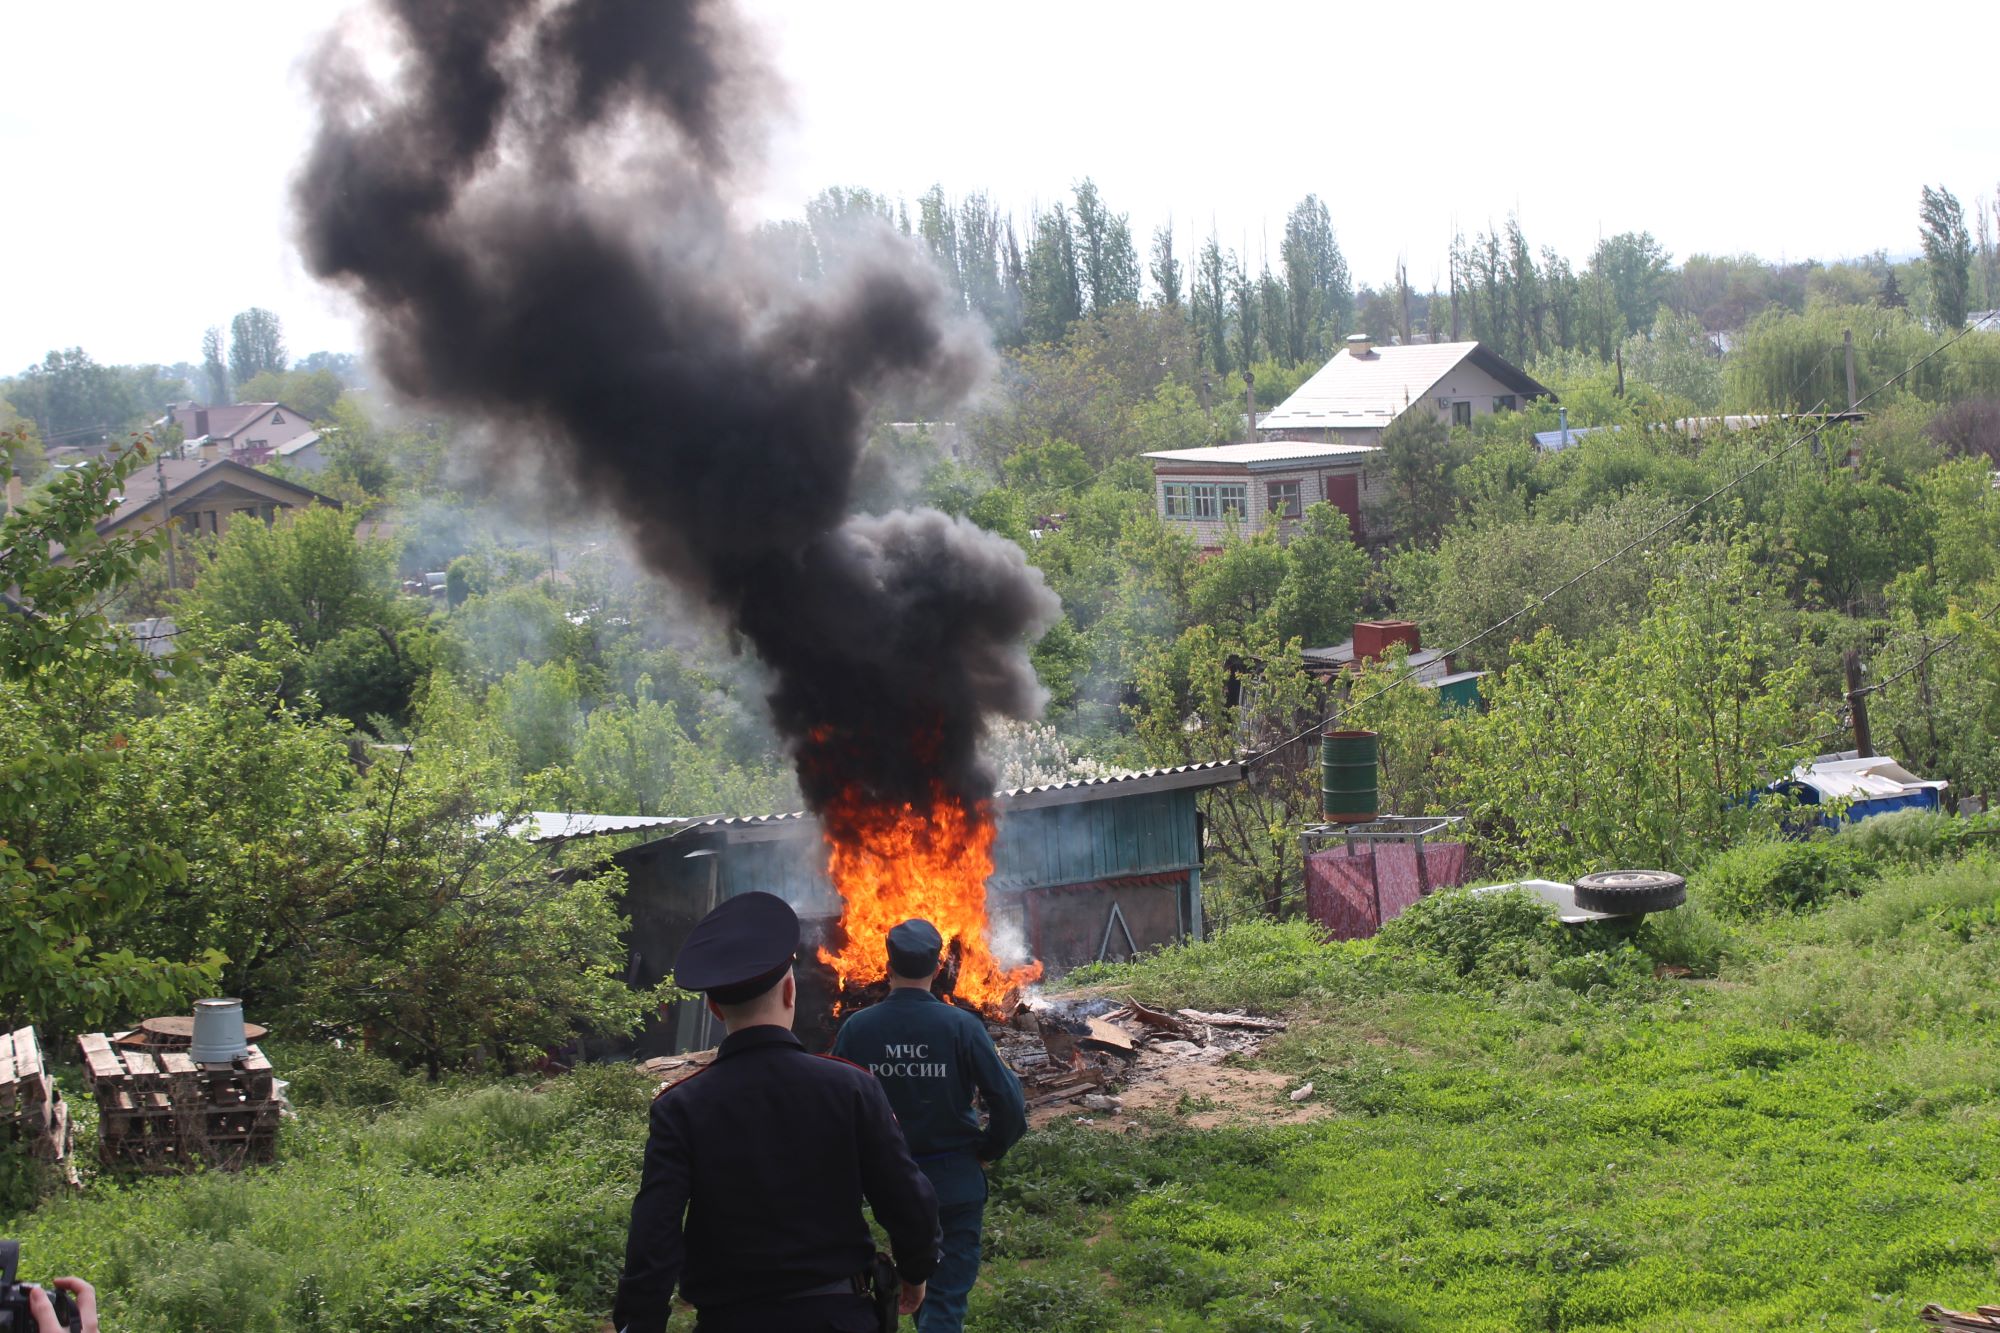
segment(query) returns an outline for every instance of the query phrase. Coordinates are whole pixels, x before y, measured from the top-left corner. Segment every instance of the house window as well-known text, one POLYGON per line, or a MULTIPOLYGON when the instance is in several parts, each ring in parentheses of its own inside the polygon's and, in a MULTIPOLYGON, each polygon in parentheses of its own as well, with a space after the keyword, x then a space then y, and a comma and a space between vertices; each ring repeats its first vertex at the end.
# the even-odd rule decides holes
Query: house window
POLYGON ((270 424, 277 425, 285 424, 285 420, 281 412, 274 410, 270 419, 270 424))
POLYGON ((1517 410, 1517 398, 1513 395, 1495 395, 1493 402, 1493 412, 1511 412, 1517 410))
POLYGON ((1301 484, 1298 480, 1269 482, 1266 486, 1267 513, 1283 518, 1298 518, 1301 514, 1301 484))
POLYGON ((1178 482, 1167 482, 1162 484, 1164 516, 1170 519, 1184 519, 1193 517, 1191 489, 1190 483, 1178 482))
POLYGON ((1248 513, 1248 487, 1246 482, 1237 484, 1219 484, 1216 488, 1222 514, 1242 518, 1248 513))
POLYGON ((1472 405, 1469 400, 1453 401, 1452 408, 1452 425, 1460 427, 1470 427, 1472 420, 1472 405))
POLYGON ((1196 483, 1189 486, 1192 498, 1192 515, 1197 519, 1214 519, 1219 517, 1217 494, 1217 487, 1211 483, 1196 483))

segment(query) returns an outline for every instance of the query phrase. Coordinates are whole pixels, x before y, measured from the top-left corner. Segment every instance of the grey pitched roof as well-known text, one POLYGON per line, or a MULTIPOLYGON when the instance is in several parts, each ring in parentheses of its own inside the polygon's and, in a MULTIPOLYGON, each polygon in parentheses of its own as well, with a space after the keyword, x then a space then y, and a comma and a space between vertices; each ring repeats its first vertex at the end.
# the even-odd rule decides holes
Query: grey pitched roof
POLYGON ((1261 429, 1377 429, 1385 427, 1411 405, 1429 396, 1432 389, 1461 363, 1468 361, 1522 397, 1552 396, 1544 386, 1477 341, 1376 347, 1364 357, 1344 348, 1259 423, 1261 429))

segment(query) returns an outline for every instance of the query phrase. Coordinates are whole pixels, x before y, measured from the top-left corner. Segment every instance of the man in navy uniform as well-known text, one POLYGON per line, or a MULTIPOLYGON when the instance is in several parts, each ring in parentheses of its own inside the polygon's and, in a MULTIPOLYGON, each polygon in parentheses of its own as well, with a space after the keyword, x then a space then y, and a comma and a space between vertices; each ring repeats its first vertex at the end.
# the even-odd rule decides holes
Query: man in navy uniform
POLYGON ((846 1062, 807 1054, 793 1032, 799 923, 790 905, 768 893, 749 893, 726 900, 695 927, 676 960, 673 977, 683 989, 702 991, 728 1033, 711 1065, 656 1097, 613 1320, 622 1333, 663 1333, 675 1284, 697 1311, 696 1333, 874 1333, 880 1326, 863 1286, 876 1250, 862 1207, 864 1197, 889 1236, 898 1275, 902 1314, 915 1312, 939 1259, 939 1228, 933 1188, 912 1157, 879 1082, 846 1062))
POLYGON ((943 1233, 943 1254, 917 1316, 919 1333, 957 1333, 962 1327, 969 1293, 978 1273, 983 1209, 987 1194, 984 1166, 999 1159, 1026 1131, 1025 1103, 1020 1081, 1001 1060, 982 1022, 971 1013, 939 1000, 931 991, 943 944, 939 931, 928 921, 911 920, 894 927, 887 937, 891 990, 884 1001, 847 1019, 835 1039, 834 1054, 869 1069, 880 1080, 918 1162, 935 1187, 943 1233), (986 1107, 988 1121, 982 1128, 974 1103, 975 1092, 986 1107))

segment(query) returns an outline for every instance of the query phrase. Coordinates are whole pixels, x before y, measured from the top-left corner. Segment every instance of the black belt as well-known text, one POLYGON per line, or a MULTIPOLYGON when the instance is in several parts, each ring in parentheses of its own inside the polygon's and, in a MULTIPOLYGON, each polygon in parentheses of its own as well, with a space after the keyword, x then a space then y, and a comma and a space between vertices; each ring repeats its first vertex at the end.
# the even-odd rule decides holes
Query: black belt
POLYGON ((862 1295, 859 1278, 847 1278, 789 1294, 777 1298, 771 1303, 788 1303, 794 1301, 837 1295, 862 1295))

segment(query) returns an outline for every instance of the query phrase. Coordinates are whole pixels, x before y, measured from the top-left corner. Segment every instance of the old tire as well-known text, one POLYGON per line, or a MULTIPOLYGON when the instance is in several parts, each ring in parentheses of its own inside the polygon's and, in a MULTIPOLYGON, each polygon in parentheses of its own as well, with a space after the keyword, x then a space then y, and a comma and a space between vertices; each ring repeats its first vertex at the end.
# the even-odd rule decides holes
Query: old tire
POLYGON ((1685 878, 1669 872, 1646 870, 1618 870, 1585 875, 1574 882, 1575 897, 1578 908, 1615 914, 1639 914, 1669 910, 1682 904, 1686 898, 1685 878))

